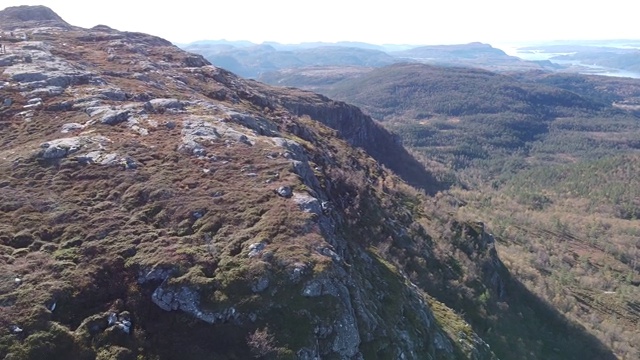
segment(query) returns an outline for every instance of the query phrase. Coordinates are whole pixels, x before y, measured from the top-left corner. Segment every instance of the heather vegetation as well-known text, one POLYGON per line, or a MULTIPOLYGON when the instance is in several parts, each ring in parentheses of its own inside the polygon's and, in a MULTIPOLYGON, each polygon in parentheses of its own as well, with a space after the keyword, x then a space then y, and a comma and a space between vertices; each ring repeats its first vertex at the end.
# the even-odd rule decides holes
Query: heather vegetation
MULTIPOLYGON (((311 93, 279 90, 238 77, 151 35, 119 32, 102 25, 93 29, 73 28, 45 7, 22 7, 0 12, 1 27, 20 26, 32 40, 16 39, 9 55, 1 54, 0 129, 0 359, 230 359, 395 358, 410 357, 495 359, 494 353, 458 313, 442 304, 434 311, 427 304, 427 286, 416 287, 403 269, 407 261, 443 269, 453 261, 430 234, 432 226, 445 227, 454 220, 447 212, 431 219, 421 210, 426 197, 379 163, 410 164, 418 170, 398 173, 427 187, 439 185, 419 163, 385 130, 355 108, 311 93), (386 152, 369 145, 373 142, 383 145, 386 152)), ((471 255, 500 263, 488 245, 471 255)), ((481 241, 484 231, 468 235, 471 241, 481 241)), ((493 293, 492 286, 478 283, 482 292, 493 293)), ((455 240, 452 234, 436 238, 445 243, 455 240)), ((459 221, 456 229, 467 229, 469 225, 459 221)))

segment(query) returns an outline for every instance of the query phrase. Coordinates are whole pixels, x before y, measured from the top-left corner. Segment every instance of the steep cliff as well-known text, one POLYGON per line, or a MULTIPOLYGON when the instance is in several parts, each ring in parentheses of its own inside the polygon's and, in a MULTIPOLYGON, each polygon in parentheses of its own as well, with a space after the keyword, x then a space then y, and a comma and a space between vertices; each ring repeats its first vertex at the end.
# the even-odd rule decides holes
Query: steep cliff
POLYGON ((392 170, 410 184, 431 194, 444 189, 446 185, 441 183, 403 147, 399 137, 392 134, 379 124, 373 121, 370 116, 366 115, 358 108, 340 101, 335 101, 321 95, 290 88, 283 91, 270 87, 271 93, 277 96, 281 105, 293 113, 299 115, 307 115, 338 131, 338 135, 346 140, 353 146, 364 149, 371 156, 379 162, 392 170))

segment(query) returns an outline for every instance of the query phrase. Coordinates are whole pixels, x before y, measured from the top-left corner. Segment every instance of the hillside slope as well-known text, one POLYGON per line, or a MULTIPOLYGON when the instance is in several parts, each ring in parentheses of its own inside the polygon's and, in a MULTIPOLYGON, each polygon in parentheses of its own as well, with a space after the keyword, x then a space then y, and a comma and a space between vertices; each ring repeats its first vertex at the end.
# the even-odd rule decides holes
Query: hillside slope
POLYGON ((403 211, 401 182, 362 151, 353 149, 337 135, 362 143, 368 135, 383 142, 387 134, 355 109, 312 94, 278 93, 210 65, 201 57, 185 53, 162 39, 142 34, 117 32, 103 25, 90 30, 69 27, 50 13, 43 28, 29 20, 34 8, 25 7, 1 13, 16 20, 11 28, 16 38, 0 57, 2 69, 0 165, 2 201, 0 235, 2 273, 0 327, 0 357, 16 359, 197 358, 344 358, 458 358, 471 356, 494 357, 472 331, 459 341, 443 329, 451 324, 437 319, 420 290, 407 285, 408 280, 376 250, 376 245, 406 232, 414 221, 403 211), (377 232, 352 233, 352 225, 363 216, 375 221, 377 232), (307 115, 314 109, 326 117, 316 121, 307 115), (337 131, 323 125, 321 121, 340 127, 337 131), (350 132, 342 122, 353 122, 350 132), (393 322, 404 316, 411 321, 393 322), (291 110, 298 103, 307 105, 291 110))
POLYGON ((473 114, 491 114, 507 112, 547 116, 562 116, 575 108, 582 110, 593 110, 601 107, 570 92, 551 87, 547 87, 516 81, 512 77, 478 69, 441 67, 421 64, 397 64, 375 70, 363 76, 337 84, 328 92, 333 96, 344 98, 355 104, 361 105, 378 119, 383 120, 391 114, 398 117, 410 115, 401 112, 405 109, 422 108, 422 118, 440 114, 450 116, 457 116, 473 114))
POLYGON ((473 43, 453 45, 442 45, 422 46, 400 51, 391 52, 389 53, 400 60, 435 65, 448 66, 469 67, 501 72, 508 71, 524 71, 548 69, 554 69, 553 63, 545 62, 540 62, 528 61, 512 56, 507 55, 504 51, 493 47, 487 44, 475 42, 473 43))
POLYGON ((386 127, 400 134, 405 144, 424 153, 430 158, 454 168, 465 168, 471 161, 488 158, 496 152, 503 156, 521 150, 526 151, 527 146, 547 136, 553 128, 553 123, 565 120, 592 123, 591 118, 620 115, 612 106, 561 88, 519 79, 515 76, 509 76, 476 69, 440 67, 418 64, 398 64, 374 70, 358 78, 345 80, 332 85, 323 92, 328 95, 360 106, 365 112, 384 122, 386 127))

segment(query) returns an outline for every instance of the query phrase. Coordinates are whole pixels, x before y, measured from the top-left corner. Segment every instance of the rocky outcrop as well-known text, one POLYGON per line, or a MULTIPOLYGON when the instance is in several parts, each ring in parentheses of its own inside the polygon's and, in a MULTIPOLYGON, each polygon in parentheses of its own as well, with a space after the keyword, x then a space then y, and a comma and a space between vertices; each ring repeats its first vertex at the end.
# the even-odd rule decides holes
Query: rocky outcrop
POLYGON ((91 147, 97 148, 107 144, 111 141, 103 136, 95 136, 93 137, 82 136, 78 137, 71 137, 58 139, 43 143, 40 146, 41 150, 37 154, 37 156, 43 159, 57 159, 62 158, 79 151, 84 148, 91 147))
POLYGON ((22 57, 20 62, 12 63, 10 67, 4 69, 4 74, 9 75, 13 81, 18 82, 22 91, 26 91, 49 87, 58 88, 65 88, 72 85, 93 83, 97 84, 104 83, 92 73, 78 69, 63 61, 61 61, 50 54, 49 49, 37 42, 33 42, 33 46, 37 48, 37 51, 15 51, 19 54, 29 54, 28 57, 22 57))
POLYGON ((210 312, 201 310, 199 302, 199 293, 193 289, 187 286, 168 288, 170 287, 159 286, 153 293, 151 298, 154 304, 166 311, 174 311, 179 310, 195 317, 198 319, 211 324, 226 322, 233 320, 238 321, 240 314, 232 307, 220 312, 210 312))
POLYGON ((146 103, 145 104, 145 109, 152 112, 158 112, 162 113, 168 110, 182 110, 185 104, 177 99, 153 99, 146 103))

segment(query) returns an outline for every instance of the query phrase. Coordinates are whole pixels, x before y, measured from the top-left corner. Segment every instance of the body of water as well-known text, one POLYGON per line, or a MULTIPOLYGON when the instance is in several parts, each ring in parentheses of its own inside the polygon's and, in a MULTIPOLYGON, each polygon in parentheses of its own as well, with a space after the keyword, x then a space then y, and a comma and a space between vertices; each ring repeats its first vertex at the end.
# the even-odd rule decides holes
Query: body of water
MULTIPOLYGON (((556 53, 539 50, 523 50, 519 47, 511 45, 510 46, 505 45, 497 47, 509 55, 518 57, 524 60, 533 61, 541 61, 548 60, 556 64, 568 66, 570 67, 565 71, 590 75, 599 75, 617 77, 624 77, 640 79, 640 73, 604 67, 596 65, 583 63, 572 60, 561 60, 551 59, 554 57, 564 55, 571 55, 575 53, 556 53)), ((636 48, 628 46, 624 48, 636 48)))

